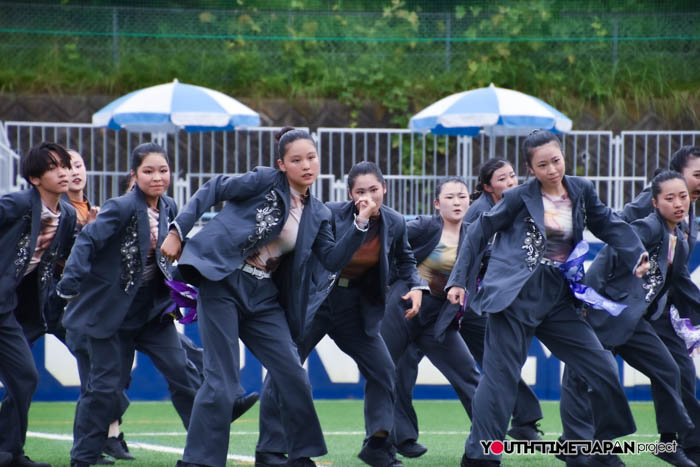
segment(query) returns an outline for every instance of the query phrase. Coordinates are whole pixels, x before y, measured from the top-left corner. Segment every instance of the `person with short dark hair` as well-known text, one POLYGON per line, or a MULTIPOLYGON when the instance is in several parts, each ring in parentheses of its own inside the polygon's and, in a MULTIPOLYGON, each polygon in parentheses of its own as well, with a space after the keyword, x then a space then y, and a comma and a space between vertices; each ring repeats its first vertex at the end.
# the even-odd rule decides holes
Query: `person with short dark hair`
POLYGON ((470 301, 473 310, 479 313, 489 313, 481 378, 474 397, 471 432, 466 442, 461 466, 500 465, 500 455, 483 448, 481 440, 503 440, 516 400, 517 385, 532 337, 536 337, 558 357, 586 378, 591 388, 595 425, 595 439, 612 439, 634 432, 635 424, 618 376, 617 364, 611 353, 603 348, 590 326, 581 320, 577 312, 577 300, 571 288, 577 279, 568 268, 571 254, 578 253, 585 227, 616 249, 620 259, 620 266, 640 277, 649 269, 648 255, 633 229, 600 201, 591 182, 583 178, 565 175, 565 165, 561 142, 549 131, 535 131, 522 141, 529 171, 535 176, 530 181, 504 192, 502 201, 470 225, 447 284, 448 300, 464 305, 466 290, 473 280, 480 256, 493 236, 497 233, 488 267, 480 289, 470 301))
POLYGON ((76 222, 76 213, 72 206, 61 199, 69 185, 70 156, 65 148, 55 143, 44 142, 33 147, 21 158, 21 173, 30 185, 29 189, 0 196, 0 378, 5 388, 5 395, 0 408, 0 466, 5 461, 8 453, 11 457, 7 464, 24 467, 48 466, 50 464, 34 462, 25 455, 23 449, 27 430, 29 406, 38 383, 37 371, 28 343, 43 334, 46 328, 43 310, 54 290, 51 278, 57 262, 65 260, 73 242, 76 222))

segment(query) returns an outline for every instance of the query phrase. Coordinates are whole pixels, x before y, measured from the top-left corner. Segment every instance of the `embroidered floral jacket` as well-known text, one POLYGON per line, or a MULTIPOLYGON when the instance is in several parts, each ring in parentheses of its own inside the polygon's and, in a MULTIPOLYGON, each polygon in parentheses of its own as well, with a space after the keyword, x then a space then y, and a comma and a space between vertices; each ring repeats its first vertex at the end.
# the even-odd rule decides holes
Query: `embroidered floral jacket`
MULTIPOLYGON (((143 267, 149 250, 151 234, 146 201, 140 189, 136 186, 124 196, 109 199, 102 207, 95 221, 85 226, 78 236, 65 266, 62 278, 57 285, 57 293, 63 297, 74 297, 68 304, 62 321, 63 327, 84 333, 96 338, 107 338, 118 331, 126 316, 137 291, 142 284, 143 267)), ((162 278, 171 276, 172 267, 160 253, 160 246, 167 234, 169 222, 177 215, 177 207, 173 199, 164 195, 159 198, 159 223, 157 245, 155 252, 158 272, 155 281, 154 307, 143 321, 155 318, 170 305, 170 298, 162 278)))
POLYGON ((619 315, 615 317, 604 311, 586 308, 586 315, 602 343, 607 346, 613 346, 625 343, 632 335, 639 320, 646 316, 657 318, 663 310, 664 302, 673 303, 667 293, 669 286, 687 273, 688 246, 680 227, 675 228, 674 234, 678 236, 671 273, 667 273, 668 265, 669 233, 665 222, 658 212, 654 211, 646 217, 635 221, 631 225, 650 254, 651 270, 640 279, 618 265, 618 254, 607 245, 600 251, 587 271, 584 282, 606 297, 614 301, 626 304, 627 308, 619 315))
MULTIPOLYGON (((690 277, 689 268, 684 274, 676 278, 671 286, 671 292, 674 304, 678 310, 680 316, 689 318, 694 325, 700 325, 700 312, 696 305, 700 299, 700 290, 690 277)), ((620 217, 629 222, 643 218, 654 211, 650 187, 646 187, 633 201, 625 205, 620 217)), ((689 210, 689 222, 684 221, 679 225, 687 238, 689 252, 687 256, 688 263, 696 245, 698 229, 694 203, 691 202, 689 210)))
POLYGON ((51 243, 43 255, 37 269, 36 293, 40 300, 33 300, 31 309, 16 310, 18 303, 17 290, 36 247, 37 238, 40 232, 40 225, 42 206, 39 191, 33 188, 0 196, 0 314, 17 310, 17 317, 29 338, 32 339, 43 333, 45 326, 41 311, 53 292, 53 282, 49 280, 55 268, 56 261, 66 258, 73 242, 77 215, 73 207, 62 199, 59 203, 61 213, 58 229, 51 243))
MULTIPOLYGON (((218 175, 200 187, 172 224, 183 239, 202 214, 218 203, 226 202, 222 210, 185 244, 178 266, 186 278, 192 279, 191 269, 211 281, 219 281, 231 274, 252 252, 278 237, 289 215, 290 199, 289 185, 285 173, 269 167, 258 167, 247 173, 236 177, 218 175)), ((302 336, 311 290, 313 271, 318 262, 331 271, 337 271, 348 262, 363 240, 365 233, 353 226, 338 233, 337 243, 331 228, 331 211, 320 201, 311 195, 303 209, 294 251, 287 255, 273 277, 278 285, 280 302, 285 309, 292 337, 297 340, 302 336)))
MULTIPOLYGON (((511 304, 540 263, 545 250, 546 236, 541 186, 535 178, 528 182, 504 192, 503 199, 494 208, 471 223, 446 288, 457 286, 464 287, 470 281, 480 254, 494 234, 499 233, 493 245, 490 261, 482 285, 470 305, 476 313, 500 312, 511 304)), ((572 176, 564 176, 563 183, 572 202, 572 215, 575 244, 582 240, 584 228, 588 228, 593 234, 616 249, 620 258, 620 266, 633 273, 645 250, 633 229, 600 201, 591 182, 583 178, 572 176)), ((527 314, 527 309, 520 312, 527 314)))

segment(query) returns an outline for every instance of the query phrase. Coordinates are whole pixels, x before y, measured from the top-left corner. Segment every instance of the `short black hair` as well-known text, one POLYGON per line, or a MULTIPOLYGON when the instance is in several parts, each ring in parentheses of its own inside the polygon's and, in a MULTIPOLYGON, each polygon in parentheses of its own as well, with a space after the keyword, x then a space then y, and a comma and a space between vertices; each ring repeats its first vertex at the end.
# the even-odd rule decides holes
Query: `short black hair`
POLYGON ((71 158, 69 153, 62 145, 51 142, 42 142, 32 147, 21 159, 21 174, 30 185, 32 185, 30 178, 39 178, 46 172, 52 170, 55 166, 62 165, 67 168, 71 168, 71 158))

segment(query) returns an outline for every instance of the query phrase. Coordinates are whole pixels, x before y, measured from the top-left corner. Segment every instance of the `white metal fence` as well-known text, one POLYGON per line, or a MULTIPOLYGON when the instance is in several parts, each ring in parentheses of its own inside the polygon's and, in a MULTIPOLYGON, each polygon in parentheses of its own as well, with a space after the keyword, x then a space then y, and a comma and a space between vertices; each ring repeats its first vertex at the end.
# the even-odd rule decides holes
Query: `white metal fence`
MULTIPOLYGON (((346 176, 352 166, 363 159, 377 162, 387 181, 387 204, 406 215, 432 213, 432 199, 436 182, 444 176, 455 175, 463 177, 471 189, 475 185, 479 167, 492 154, 510 160, 522 181, 527 178, 526 162, 520 148, 524 136, 497 136, 492 139, 484 134, 477 137, 439 136, 401 129, 319 128, 314 135, 318 145, 322 174, 313 189, 313 194, 325 201, 346 199, 346 176)), ((620 209, 644 187, 657 167, 667 167, 671 155, 681 146, 700 144, 700 132, 660 131, 629 131, 616 135, 608 131, 574 131, 561 137, 567 165, 567 173, 586 177, 594 183, 602 200, 615 209, 620 209)), ((120 181, 129 170, 129 154, 136 145, 151 140, 150 134, 94 128, 88 124, 6 122, 0 133, 0 191, 16 189, 20 183, 18 154, 43 140, 51 140, 77 150, 83 155, 88 171, 87 196, 98 205, 123 191, 120 181)), ((171 192, 180 205, 187 201, 200 185, 217 173, 241 174, 258 165, 274 166, 276 161, 274 134, 280 128, 262 127, 230 132, 180 133, 166 136, 162 142, 168 150, 174 177, 171 192)))
POLYGON ((7 138, 4 125, 0 121, 0 195, 13 191, 18 190, 19 164, 19 157, 17 153, 12 150, 10 141, 7 138))

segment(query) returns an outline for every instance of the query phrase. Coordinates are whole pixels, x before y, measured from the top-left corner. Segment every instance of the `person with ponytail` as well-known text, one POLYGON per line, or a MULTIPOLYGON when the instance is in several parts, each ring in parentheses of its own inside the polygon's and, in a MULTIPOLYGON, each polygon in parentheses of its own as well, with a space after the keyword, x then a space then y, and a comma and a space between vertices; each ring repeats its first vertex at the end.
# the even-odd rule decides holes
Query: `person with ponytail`
MULTIPOLYGON (((426 447, 417 442, 419 432, 417 416, 412 406, 412 394, 417 378, 418 365, 424 354, 417 348, 409 348, 396 364, 397 371, 394 443, 399 453, 406 457, 419 457, 427 451, 426 447)), ((463 229, 478 218, 482 213, 487 212, 502 199, 503 192, 519 184, 510 162, 498 158, 485 161, 480 168, 478 182, 463 220, 463 229)), ((507 433, 510 437, 519 440, 534 440, 541 439, 538 421, 543 417, 538 398, 533 391, 521 377, 518 382, 517 396, 510 427, 507 433)), ((487 320, 487 316, 476 314, 469 305, 464 311, 459 322, 459 333, 479 366, 482 366, 487 320)), ((477 278, 480 282, 487 267, 491 247, 490 242, 481 260, 480 272, 477 278)), ((416 231, 415 226, 422 225, 413 221, 408 224, 410 245, 415 248, 416 240, 412 233, 416 231)), ((438 203, 442 194, 442 188, 449 178, 438 184, 434 203, 438 203)), ((423 256, 414 250, 418 261, 423 256)))
POLYGON ((177 259, 179 272, 190 283, 198 285, 197 311, 199 328, 204 350, 204 381, 197 394, 189 427, 183 458, 177 466, 226 466, 230 434, 231 410, 242 389, 240 385, 239 337, 268 371, 269 379, 282 389, 279 399, 281 418, 287 437, 289 466, 315 466, 310 458, 324 455, 327 451, 320 424, 314 408, 308 376, 302 365, 295 341, 303 340, 307 309, 312 283, 312 272, 318 261, 329 271, 336 271, 346 264, 363 241, 375 203, 366 196, 353 203, 356 213, 348 228, 333 236, 331 211, 309 193, 319 174, 319 160, 315 144, 309 132, 286 127, 277 134, 278 151, 277 168, 258 167, 240 176, 216 176, 200 187, 172 223, 169 234, 161 248, 164 257, 172 261, 177 259), (182 247, 183 241, 197 220, 213 206, 226 201, 223 209, 182 247))
MULTIPOLYGON (((468 302, 476 313, 488 313, 482 374, 473 400, 472 424, 461 466, 500 465, 500 454, 484 448, 481 441, 503 439, 515 404, 518 382, 531 340, 535 336, 557 356, 584 377, 591 387, 596 439, 612 439, 632 433, 636 428, 618 374, 617 365, 611 353, 603 348, 592 329, 577 314, 580 286, 583 252, 588 245, 583 241, 583 232, 586 227, 618 252, 621 267, 640 277, 649 270, 648 255, 633 229, 600 201, 591 182, 583 178, 566 175, 561 141, 549 131, 535 131, 523 140, 523 152, 527 158, 527 165, 534 178, 524 184, 504 192, 502 201, 470 225, 446 287, 448 299, 453 303, 465 304, 467 289, 472 287, 482 253, 497 232, 489 264, 479 290, 468 302)), ((594 300, 598 306, 611 307, 607 302, 594 300)))
POLYGON ((144 143, 133 150, 131 157, 131 170, 135 180, 134 188, 126 194, 106 201, 95 221, 84 226, 76 240, 56 288, 57 295, 68 301, 62 323, 66 330, 66 341, 72 352, 84 354, 90 365, 81 372, 81 392, 76 408, 71 466, 81 467, 97 463, 109 463, 101 456, 108 438, 109 424, 124 413, 128 401, 122 394, 128 383, 136 349, 146 354, 166 379, 173 403, 184 425, 188 426, 195 394, 201 382, 198 372, 187 358, 171 318, 163 319, 162 315, 172 304, 164 279, 172 277, 172 267, 159 250, 177 210, 174 200, 166 195, 170 180, 170 170, 167 156, 163 148, 154 143, 144 143))
MULTIPOLYGON (((659 318, 650 322, 655 331, 667 347, 680 369, 682 400, 695 427, 679 433, 679 444, 691 460, 700 465, 700 403, 696 396, 697 375, 695 365, 684 340, 675 330, 671 318, 670 306, 667 306, 659 318)), ((688 262, 697 241, 698 231, 695 204, 700 197, 700 146, 683 146, 673 153, 668 167, 682 175, 687 185, 690 203, 686 217, 680 224, 680 228, 687 240, 689 249, 688 262)), ((700 313, 694 305, 698 292, 698 286, 691 280, 687 280, 682 277, 675 280, 670 292, 679 316, 689 319, 696 327, 700 322, 700 313)), ((651 187, 647 187, 631 202, 624 206, 621 217, 628 222, 644 218, 654 211, 653 199, 651 187)), ((652 380, 652 392, 656 383, 652 380)), ((690 267, 687 263, 684 267, 690 267)))
POLYGON ((423 299, 419 316, 409 320, 405 319, 403 296, 409 286, 400 278, 393 283, 387 298, 387 306, 381 329, 382 336, 397 367, 397 386, 395 418, 392 440, 398 452, 405 457, 418 457, 428 450, 416 441, 418 437, 417 422, 410 400, 416 378, 406 384, 405 379, 417 374, 418 359, 412 358, 415 354, 412 347, 417 347, 421 356, 426 355, 445 376, 455 390, 468 416, 471 417, 472 399, 478 380, 478 373, 474 359, 459 334, 457 325, 462 311, 458 305, 454 305, 447 301, 444 287, 458 253, 460 242, 468 226, 463 220, 469 205, 469 192, 464 180, 459 177, 446 177, 438 183, 433 204, 436 211, 434 215, 419 216, 407 223, 408 240, 417 263, 420 276, 429 284, 430 292, 423 299), (413 417, 406 421, 406 413, 412 413, 413 417), (405 368, 409 361, 416 367, 405 368), (408 407, 403 406, 404 401, 408 401, 408 407))
MULTIPOLYGON (((583 283, 601 292, 607 299, 626 305, 625 309, 616 316, 584 304, 582 314, 591 325, 603 345, 651 380, 657 427, 661 443, 678 442, 677 436, 694 427, 681 399, 681 377, 679 368, 671 354, 655 331, 652 323, 662 316, 667 305, 673 304, 674 298, 669 292, 680 279, 690 280, 686 265, 689 251, 687 241, 680 227, 689 209, 690 199, 686 182, 680 173, 663 169, 651 181, 651 193, 654 211, 644 218, 633 221, 631 225, 649 252, 652 269, 641 278, 620 267, 617 253, 607 245, 601 249, 588 269, 583 283)), ((567 366, 563 376, 560 408, 564 437, 569 440, 592 439, 594 424, 591 403, 585 380, 567 366)), ((672 452, 656 451, 655 456, 673 465, 685 467, 697 465, 688 458, 682 446, 672 452)), ((567 465, 584 465, 583 455, 566 458, 567 465)), ((700 301, 696 301, 693 308, 700 309, 700 301)))
MULTIPOLYGON (((369 214, 368 232, 364 242, 342 267, 336 280, 327 289, 328 295, 307 326, 308 331, 299 345, 299 354, 303 362, 325 335, 330 336, 343 351, 353 358, 365 380, 365 439, 357 457, 371 466, 397 466, 402 465, 396 458, 388 437, 393 425, 394 389, 395 368, 380 331, 390 279, 394 275, 405 282, 407 289, 402 291, 402 312, 405 319, 414 319, 420 308, 426 284, 418 275, 415 258, 408 246, 405 217, 382 203, 386 192, 386 185, 380 169, 373 162, 363 161, 353 166, 348 175, 347 183, 349 200, 345 202, 327 203, 333 215, 332 224, 336 235, 340 236, 353 229, 354 219, 363 215, 357 206, 365 200, 370 201, 373 207, 369 214)), ((292 433, 281 425, 277 400, 287 391, 286 387, 272 381, 273 385, 266 383, 261 396, 260 436, 257 451, 264 454, 268 465, 280 465, 284 460, 283 455, 292 433)), ((337 270, 328 269, 325 276, 337 270)))

